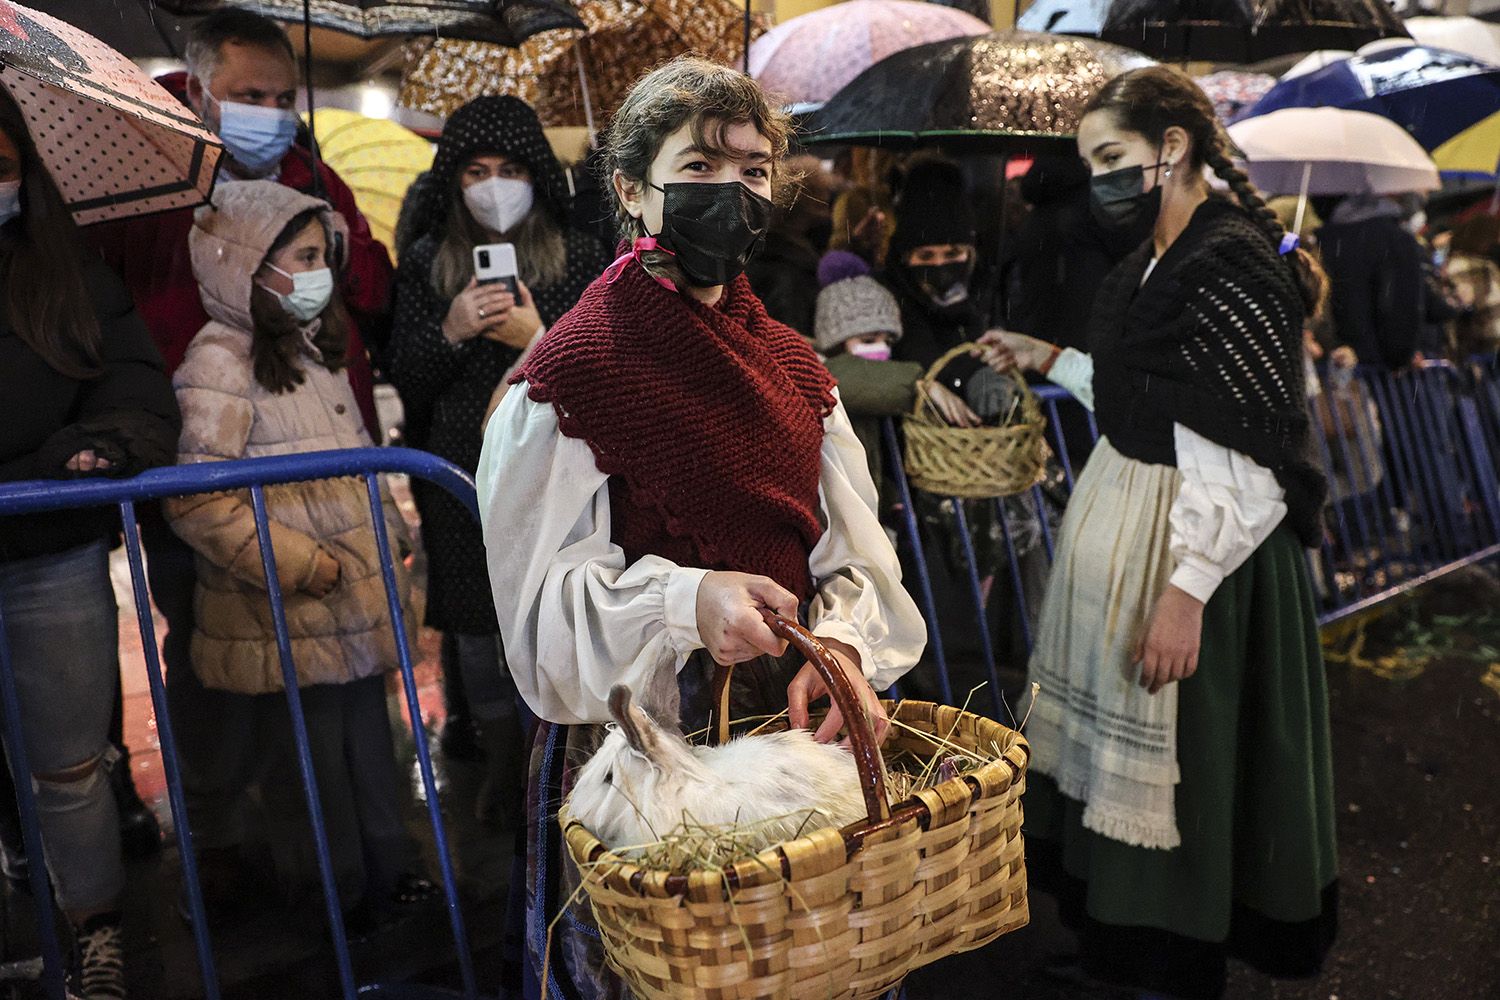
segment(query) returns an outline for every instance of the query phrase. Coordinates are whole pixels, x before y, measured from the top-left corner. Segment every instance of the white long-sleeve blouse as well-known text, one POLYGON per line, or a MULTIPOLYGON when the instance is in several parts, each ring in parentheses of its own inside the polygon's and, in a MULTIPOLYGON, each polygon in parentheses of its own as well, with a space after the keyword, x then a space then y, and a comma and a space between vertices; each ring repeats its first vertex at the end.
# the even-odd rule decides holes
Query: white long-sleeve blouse
MULTIPOLYGON (((706 571, 649 555, 628 564, 623 550, 611 540, 609 485, 586 442, 561 434, 553 404, 534 402, 523 383, 511 387, 488 423, 476 478, 492 589, 509 669, 520 693, 539 718, 566 724, 608 722, 607 697, 612 684, 623 683, 640 692, 661 669, 678 670, 702 643, 696 624, 696 596, 706 571)), ((916 664, 926 643, 926 624, 902 584, 898 558, 876 516, 876 493, 862 448, 840 402, 825 420, 819 495, 824 533, 809 555, 815 590, 806 616, 813 634, 846 642, 858 652, 863 672, 877 690, 886 688, 916 664)))
MULTIPOLYGON (((1225 578, 1239 568, 1282 521, 1287 511, 1283 489, 1272 472, 1244 454, 1216 444, 1179 423, 1174 425, 1174 445, 1182 484, 1169 515, 1171 553, 1177 564, 1169 582, 1205 604, 1225 578)), ((1056 359, 1047 377, 1074 395, 1086 408, 1093 409, 1093 361, 1089 354, 1066 348, 1056 359)))

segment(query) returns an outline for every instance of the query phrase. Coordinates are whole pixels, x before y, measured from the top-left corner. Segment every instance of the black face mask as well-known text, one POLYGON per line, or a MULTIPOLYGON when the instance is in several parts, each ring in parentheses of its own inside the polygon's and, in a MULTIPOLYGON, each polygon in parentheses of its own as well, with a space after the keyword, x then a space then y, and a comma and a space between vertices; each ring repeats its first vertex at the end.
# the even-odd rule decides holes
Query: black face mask
MULTIPOLYGON (((1096 220, 1105 228, 1133 230, 1155 220, 1160 210, 1162 191, 1160 181, 1149 191, 1144 191, 1144 172, 1147 166, 1135 165, 1092 177, 1090 183, 1090 208, 1096 220)), ((1148 166, 1154 169, 1167 165, 1163 161, 1148 166)))
POLYGON ((966 260, 939 264, 907 265, 913 280, 921 291, 926 295, 933 306, 940 310, 950 309, 966 302, 969 296, 969 284, 974 268, 973 256, 966 260))
POLYGON ((676 263, 689 282, 698 287, 710 287, 727 284, 741 273, 769 227, 773 210, 772 202, 756 193, 739 181, 723 183, 672 183, 656 187, 664 194, 663 223, 657 238, 662 248, 675 254, 676 263))

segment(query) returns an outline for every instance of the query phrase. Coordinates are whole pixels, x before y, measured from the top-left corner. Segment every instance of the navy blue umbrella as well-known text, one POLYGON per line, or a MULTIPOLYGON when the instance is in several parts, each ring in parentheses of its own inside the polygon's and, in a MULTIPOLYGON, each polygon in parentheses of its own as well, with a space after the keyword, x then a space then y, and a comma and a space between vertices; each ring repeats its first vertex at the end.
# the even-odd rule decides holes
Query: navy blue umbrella
POLYGON ((1500 68, 1455 52, 1414 45, 1388 45, 1278 83, 1244 117, 1252 117, 1291 107, 1337 107, 1371 112, 1389 118, 1407 130, 1429 152, 1500 110, 1500 68))

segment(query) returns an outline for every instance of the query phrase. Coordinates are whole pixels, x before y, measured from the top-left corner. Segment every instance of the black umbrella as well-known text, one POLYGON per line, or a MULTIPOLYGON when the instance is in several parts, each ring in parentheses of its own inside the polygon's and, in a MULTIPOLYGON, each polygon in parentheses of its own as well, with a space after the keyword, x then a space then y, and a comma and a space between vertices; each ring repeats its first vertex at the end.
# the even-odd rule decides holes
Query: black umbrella
MULTIPOLYGON (((539 32, 564 28, 582 29, 584 25, 569 0, 234 0, 226 5, 247 9, 281 20, 302 22, 365 38, 393 36, 428 35, 492 43, 513 48, 539 32)), ((225 4, 220 0, 154 0, 159 6, 179 14, 201 14, 225 4)))
POLYGON ((1353 49, 1382 37, 1404 37, 1408 34, 1385 0, 1039 0, 1017 22, 1023 28, 1091 35, 1171 61, 1206 61, 1245 64, 1289 54, 1324 49, 1353 49))
POLYGON ((1042 151, 1072 142, 1085 103, 1105 82, 1124 71, 1153 63, 1140 53, 1094 40, 1018 31, 1008 31, 936 42, 898 52, 867 69, 809 117, 806 145, 834 143, 901 148, 940 146, 958 152, 1013 154, 1042 151))

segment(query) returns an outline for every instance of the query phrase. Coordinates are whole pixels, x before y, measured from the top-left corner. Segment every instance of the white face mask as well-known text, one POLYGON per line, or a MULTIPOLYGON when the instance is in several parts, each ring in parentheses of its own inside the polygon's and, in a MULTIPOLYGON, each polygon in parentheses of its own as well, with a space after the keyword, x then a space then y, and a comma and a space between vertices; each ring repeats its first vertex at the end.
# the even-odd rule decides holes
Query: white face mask
POLYGON ((462 192, 466 206, 476 220, 492 232, 499 234, 508 233, 528 215, 534 204, 533 185, 529 182, 511 178, 492 177, 465 187, 462 192))
POLYGON ((887 343, 850 343, 847 348, 848 353, 856 357, 874 361, 885 361, 891 358, 891 346, 887 343))
POLYGON ((7 182, 0 182, 0 225, 5 223, 23 214, 20 202, 21 179, 7 182))
POLYGON ((292 274, 277 267, 267 262, 267 267, 291 279, 293 283, 293 290, 289 294, 271 290, 284 310, 300 322, 307 323, 321 314, 331 300, 334 284, 332 271, 328 268, 292 274))

